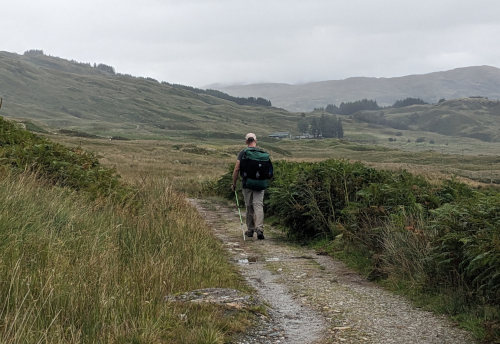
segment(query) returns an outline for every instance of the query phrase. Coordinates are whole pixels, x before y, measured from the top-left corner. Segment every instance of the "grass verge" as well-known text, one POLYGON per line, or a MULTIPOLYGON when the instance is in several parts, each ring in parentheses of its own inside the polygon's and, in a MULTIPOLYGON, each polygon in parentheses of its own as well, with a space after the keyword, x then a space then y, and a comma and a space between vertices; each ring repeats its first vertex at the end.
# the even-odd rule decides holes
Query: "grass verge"
POLYGON ((0 343, 37 342, 64 343, 96 342, 109 343, 224 343, 231 333, 243 329, 247 317, 243 314, 231 315, 217 306, 201 306, 164 303, 165 295, 201 288, 214 287, 247 288, 225 257, 221 246, 210 233, 202 219, 168 183, 152 182, 144 184, 140 193, 142 208, 133 212, 106 199, 91 200, 80 193, 66 188, 42 185, 39 179, 27 174, 15 176, 7 173, 0 180, 0 343))

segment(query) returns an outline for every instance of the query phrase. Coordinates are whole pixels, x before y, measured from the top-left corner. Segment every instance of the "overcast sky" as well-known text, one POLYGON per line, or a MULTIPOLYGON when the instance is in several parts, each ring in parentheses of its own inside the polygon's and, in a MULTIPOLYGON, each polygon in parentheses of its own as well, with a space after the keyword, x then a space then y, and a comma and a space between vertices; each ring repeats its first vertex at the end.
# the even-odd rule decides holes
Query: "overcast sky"
POLYGON ((201 87, 213 83, 239 83, 272 82, 300 83, 312 81, 342 79, 354 76, 390 77, 425 73, 474 65, 488 65, 500 67, 500 0, 268 0, 264 1, 214 0, 98 0, 17 0, 13 1, 1 0, 0 15, 0 50, 21 53, 30 49, 42 49, 47 54, 83 62, 104 63, 112 66, 120 73, 152 77, 158 80, 201 87))

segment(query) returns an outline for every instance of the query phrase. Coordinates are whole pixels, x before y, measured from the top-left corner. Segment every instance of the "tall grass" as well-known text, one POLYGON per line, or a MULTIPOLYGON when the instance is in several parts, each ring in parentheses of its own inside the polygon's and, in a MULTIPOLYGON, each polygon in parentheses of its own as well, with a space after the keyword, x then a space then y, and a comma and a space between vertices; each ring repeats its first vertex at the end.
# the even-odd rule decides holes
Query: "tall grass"
POLYGON ((431 259, 432 251, 429 242, 437 235, 433 231, 424 229, 426 225, 423 219, 418 219, 413 226, 405 226, 405 224, 394 220, 387 222, 381 229, 381 246, 384 253, 382 257, 384 269, 389 277, 407 281, 412 288, 417 288, 421 289, 427 281, 427 276, 431 259))
POLYGON ((190 343, 203 342, 206 337, 215 338, 212 342, 219 343, 224 340, 226 332, 233 327, 231 319, 224 315, 223 311, 213 306, 190 306, 165 303, 163 298, 168 294, 205 287, 225 287, 244 288, 241 280, 224 257, 221 246, 213 237, 196 211, 187 205, 184 199, 173 191, 168 181, 145 182, 140 193, 142 207, 132 212, 105 199, 91 201, 88 197, 66 188, 40 185, 40 180, 30 175, 14 176, 8 174, 0 179, 0 343, 124 343, 190 343))

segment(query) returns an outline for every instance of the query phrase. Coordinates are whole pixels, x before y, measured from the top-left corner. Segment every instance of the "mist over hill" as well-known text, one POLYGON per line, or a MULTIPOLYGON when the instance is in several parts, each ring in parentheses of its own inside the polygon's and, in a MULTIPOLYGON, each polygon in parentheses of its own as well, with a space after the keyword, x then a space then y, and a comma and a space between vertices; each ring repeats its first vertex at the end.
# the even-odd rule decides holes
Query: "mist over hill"
POLYGON ((336 80, 317 82, 295 85, 275 83, 224 86, 220 85, 213 85, 209 86, 234 96, 248 96, 261 97, 271 100, 274 106, 280 107, 292 111, 310 111, 315 108, 324 107, 328 104, 334 104, 338 105, 342 102, 355 101, 361 99, 372 99, 377 101, 379 105, 385 106, 392 105, 395 101, 409 97, 416 97, 430 103, 437 103, 440 98, 450 99, 477 96, 487 97, 493 100, 500 99, 500 69, 489 66, 474 66, 427 74, 388 78, 355 77, 342 80, 336 80))
POLYGON ((207 137, 228 137, 241 138, 243 132, 254 131, 265 133, 280 130, 288 130, 296 126, 296 116, 284 110, 275 108, 266 99, 246 98, 236 98, 215 90, 203 90, 191 87, 166 83, 149 78, 136 77, 116 73, 113 67, 102 64, 81 63, 45 55, 41 50, 31 50, 22 55, 0 51, 0 95, 3 99, 2 116, 32 120, 53 129, 74 130, 101 136, 125 136, 129 138, 160 138, 169 136, 206 138, 207 137))

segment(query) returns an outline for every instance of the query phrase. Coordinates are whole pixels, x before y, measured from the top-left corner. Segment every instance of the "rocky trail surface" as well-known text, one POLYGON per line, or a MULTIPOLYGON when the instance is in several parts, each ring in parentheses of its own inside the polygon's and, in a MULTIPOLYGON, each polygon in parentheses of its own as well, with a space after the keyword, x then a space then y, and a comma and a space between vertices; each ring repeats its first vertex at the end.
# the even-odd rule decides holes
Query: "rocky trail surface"
POLYGON ((403 343, 447 344, 476 343, 468 333, 456 327, 447 319, 416 308, 407 301, 366 280, 331 257, 319 255, 311 249, 295 246, 285 242, 281 233, 265 228, 266 240, 248 238, 244 242, 236 207, 230 208, 220 203, 212 201, 191 199, 190 202, 197 208, 216 235, 224 244, 241 273, 258 294, 269 306, 268 314, 260 319, 247 333, 236 339, 235 343, 245 344, 258 343, 302 343, 378 343, 382 344, 403 343))

